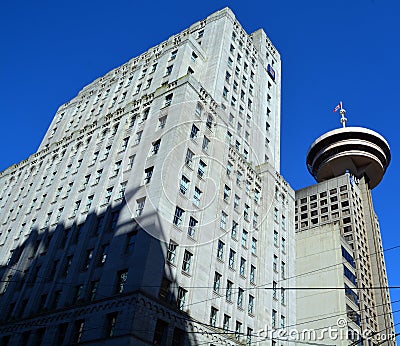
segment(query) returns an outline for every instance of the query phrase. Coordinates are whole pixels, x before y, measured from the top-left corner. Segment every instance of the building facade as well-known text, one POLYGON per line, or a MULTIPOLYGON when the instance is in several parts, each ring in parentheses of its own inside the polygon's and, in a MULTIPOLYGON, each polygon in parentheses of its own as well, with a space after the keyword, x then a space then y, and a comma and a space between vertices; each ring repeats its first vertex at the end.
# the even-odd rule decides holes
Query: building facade
POLYGON ((295 323, 295 292, 283 289, 294 285, 294 192, 280 175, 280 56, 262 29, 248 35, 226 7, 94 81, 59 108, 37 152, 25 160, 0 173, 0 250, 2 283, 0 300, 1 318, 0 334, 2 344, 38 345, 42 344, 173 345, 233 345, 261 341, 265 344, 286 344, 269 336, 259 338, 260 332, 268 328, 284 329, 295 323))
MULTIPOLYGON (((358 127, 345 127, 328 132, 318 138, 311 146, 307 156, 307 162, 310 173, 314 176, 318 184, 296 191, 296 284, 300 287, 319 287, 315 290, 299 291, 297 297, 296 322, 306 328, 315 329, 319 334, 325 328, 334 327, 337 331, 336 345, 380 345, 384 340, 386 345, 395 345, 393 320, 379 224, 377 216, 373 208, 371 190, 380 182, 390 162, 391 156, 389 146, 383 137, 371 130, 358 127), (314 309, 305 309, 306 306, 314 306, 314 309)), ((324 338, 319 340, 331 341, 327 332, 324 338)))

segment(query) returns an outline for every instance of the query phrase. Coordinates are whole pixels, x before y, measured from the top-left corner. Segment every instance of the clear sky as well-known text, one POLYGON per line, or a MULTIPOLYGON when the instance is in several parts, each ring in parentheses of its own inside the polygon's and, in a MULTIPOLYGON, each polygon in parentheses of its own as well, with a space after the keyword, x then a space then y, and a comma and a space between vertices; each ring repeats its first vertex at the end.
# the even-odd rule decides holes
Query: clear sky
MULTIPOLYGON (((400 127, 398 100, 400 93, 399 46, 400 26, 400 0, 326 0, 194 1, 128 1, 120 0, 76 1, 27 1, 3 1, 0 7, 0 36, 1 40, 0 69, 0 148, 0 171, 24 159, 35 152, 58 107, 75 96, 83 87, 95 79, 217 10, 229 5, 248 33, 262 27, 280 52, 282 60, 282 87, 281 172, 295 190, 315 183, 306 168, 305 158, 309 145, 324 132, 339 127, 339 115, 331 110, 342 99, 349 120, 348 125, 369 127, 383 135, 389 142, 392 152, 392 161, 382 182, 373 191, 375 209, 380 219, 384 248, 400 245, 399 227, 397 221, 400 191, 399 183, 400 127)), ((400 248, 385 252, 390 286, 400 286, 400 273, 399 268, 400 248)), ((393 301, 400 300, 400 289, 391 291, 393 301)), ((400 310, 400 303, 394 303, 393 310, 400 310)), ((400 314, 396 313, 395 320, 400 323, 400 314)))

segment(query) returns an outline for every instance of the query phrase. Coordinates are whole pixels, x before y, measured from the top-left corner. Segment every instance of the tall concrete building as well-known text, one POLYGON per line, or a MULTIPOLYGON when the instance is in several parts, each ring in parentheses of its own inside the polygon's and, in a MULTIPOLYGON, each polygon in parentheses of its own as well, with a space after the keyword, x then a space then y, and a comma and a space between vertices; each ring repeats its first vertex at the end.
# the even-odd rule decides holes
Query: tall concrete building
MULTIPOLYGON (((0 259, 1 263, 0 334, 2 345, 78 344, 131 345, 235 345, 257 341, 256 334, 268 326, 284 329, 295 322, 295 295, 283 288, 294 286, 294 192, 280 175, 280 56, 262 29, 248 35, 228 8, 213 14, 106 74, 85 87, 71 100, 60 106, 37 152, 25 160, 0 173, 0 259)), ((265 338, 264 343, 275 345, 276 341, 265 338)))
MULTIPOLYGON (((298 287, 310 287, 314 290, 298 290, 296 310, 298 325, 316 331, 318 336, 325 328, 332 327, 335 331, 336 339, 335 345, 377 345, 387 338, 393 338, 384 345, 395 345, 393 321, 379 223, 373 208, 371 191, 381 180, 390 162, 391 156, 389 146, 383 137, 370 129, 344 126, 321 136, 312 144, 307 155, 307 167, 318 183, 312 186, 296 191, 296 283, 298 287)), ((318 340, 332 341, 328 333, 318 340)), ((343 125, 346 121, 345 111, 341 109, 343 125)))

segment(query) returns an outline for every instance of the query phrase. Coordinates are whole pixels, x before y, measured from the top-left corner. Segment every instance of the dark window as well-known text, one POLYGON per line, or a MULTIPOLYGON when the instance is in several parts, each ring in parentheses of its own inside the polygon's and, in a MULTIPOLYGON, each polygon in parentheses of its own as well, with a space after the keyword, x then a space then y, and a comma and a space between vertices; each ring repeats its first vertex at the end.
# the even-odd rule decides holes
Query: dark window
POLYGON ((63 340, 64 341, 68 326, 68 323, 61 323, 57 328, 56 340, 56 344, 61 345, 63 344, 63 340))
POLYGON ((167 334, 168 328, 168 323, 165 322, 165 321, 158 319, 156 325, 154 333, 153 342, 153 344, 158 345, 166 345, 167 334))
POLYGON ((127 233, 127 237, 126 244, 125 253, 132 253, 134 249, 136 241, 137 232, 136 230, 132 232, 131 231, 128 235, 127 233))
POLYGON ((74 343, 79 343, 82 337, 83 329, 84 331, 84 326, 85 322, 84 319, 79 319, 81 320, 76 320, 74 323, 74 327, 71 342, 74 343))
POLYGON ((114 336, 115 332, 115 326, 117 321, 117 317, 118 313, 116 311, 115 313, 111 313, 106 315, 106 319, 105 334, 106 337, 110 337, 114 336))
POLYGON ((128 275, 128 270, 122 270, 117 273, 117 278, 116 293, 123 293, 126 283, 128 275))
POLYGON ((170 280, 164 277, 162 280, 160 289, 159 294, 159 298, 160 298, 165 301, 168 301, 169 297, 170 288, 171 282, 170 280))
POLYGON ((179 346, 184 345, 184 340, 185 334, 184 330, 178 328, 174 328, 172 343, 172 346, 179 346))

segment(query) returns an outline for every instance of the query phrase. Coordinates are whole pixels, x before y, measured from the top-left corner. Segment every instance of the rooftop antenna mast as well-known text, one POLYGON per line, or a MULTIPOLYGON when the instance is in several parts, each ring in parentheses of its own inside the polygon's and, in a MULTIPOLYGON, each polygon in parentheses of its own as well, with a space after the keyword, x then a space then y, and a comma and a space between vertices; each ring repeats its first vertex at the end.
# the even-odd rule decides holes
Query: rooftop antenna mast
POLYGON ((343 107, 342 105, 342 101, 340 101, 340 103, 335 107, 334 112, 337 112, 335 111, 340 110, 339 112, 341 116, 340 121, 340 122, 345 129, 346 125, 348 119, 344 116, 346 115, 346 111, 343 107))
POLYGON ((343 128, 347 127, 346 126, 346 123, 348 119, 344 116, 346 115, 346 110, 343 108, 341 108, 340 111, 341 118, 340 121, 341 125, 342 123, 343 128))

